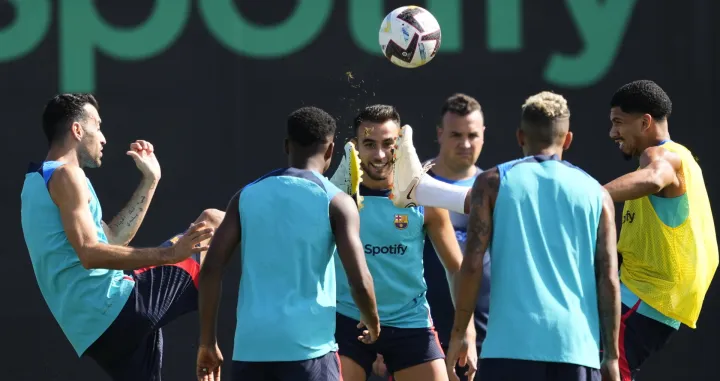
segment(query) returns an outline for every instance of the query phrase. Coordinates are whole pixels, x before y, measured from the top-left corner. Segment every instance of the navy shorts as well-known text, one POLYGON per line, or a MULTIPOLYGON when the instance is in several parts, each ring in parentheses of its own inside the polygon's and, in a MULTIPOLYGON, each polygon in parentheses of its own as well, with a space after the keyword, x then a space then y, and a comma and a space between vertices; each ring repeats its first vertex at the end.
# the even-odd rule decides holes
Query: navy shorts
POLYGON ((654 353, 661 349, 669 340, 673 333, 678 332, 674 328, 650 318, 642 315, 636 312, 640 302, 639 300, 632 308, 622 305, 622 310, 619 342, 620 352, 620 359, 619 363, 620 367, 622 381, 630 381, 636 378, 642 364, 654 353))
POLYGON ((601 374, 599 369, 595 369, 573 364, 549 362, 531 361, 511 359, 493 358, 481 360, 478 369, 479 379, 483 381, 526 381, 530 380, 535 381, 601 381, 601 374))
POLYGON ((233 361, 232 375, 234 381, 341 381, 342 379, 340 360, 337 352, 330 352, 325 355, 314 359, 299 361, 275 362, 253 362, 233 361))
MULTIPOLYGON (((161 376, 163 345, 162 327, 182 315, 197 310, 197 286, 198 276, 200 269, 198 254, 174 265, 152 267, 126 272, 126 276, 133 278, 135 283, 132 293, 121 311, 113 323, 88 349, 83 355, 93 358, 114 381, 161 381, 161 376)), ((180 235, 177 235, 160 246, 165 247, 172 245, 180 235)))
POLYGON ((335 339, 339 347, 339 354, 349 358, 365 370, 367 376, 372 373, 372 366, 379 354, 383 355, 386 367, 390 374, 421 364, 445 357, 434 328, 400 328, 381 326, 381 335, 374 344, 364 344, 356 338, 361 335, 362 330, 357 328, 358 321, 336 313, 337 318, 335 339))

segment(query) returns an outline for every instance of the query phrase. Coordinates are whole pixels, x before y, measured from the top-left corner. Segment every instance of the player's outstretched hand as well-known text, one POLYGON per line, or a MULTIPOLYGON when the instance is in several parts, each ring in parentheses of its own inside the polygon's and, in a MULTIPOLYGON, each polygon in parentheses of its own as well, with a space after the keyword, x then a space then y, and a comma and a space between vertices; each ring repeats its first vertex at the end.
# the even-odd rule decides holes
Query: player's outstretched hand
POLYGON ((204 345, 199 346, 198 351, 196 371, 198 381, 220 381, 221 370, 221 366, 223 362, 223 356, 216 343, 214 347, 202 346, 204 345))
POLYGON ((208 250, 209 246, 206 242, 204 245, 202 243, 212 237, 214 233, 214 229, 211 227, 207 227, 207 223, 204 221, 192 224, 188 230, 181 236, 173 246, 171 263, 177 263, 189 257, 193 254, 202 252, 208 250))
POLYGON ((367 324, 362 321, 357 324, 357 329, 363 329, 361 336, 358 336, 358 340, 366 344, 371 344, 375 342, 378 338, 380 333, 380 326, 379 321, 375 324, 367 324))
POLYGON ((155 155, 153 145, 146 141, 142 140, 138 140, 130 144, 130 148, 126 154, 131 157, 132 157, 135 162, 138 169, 140 170, 144 177, 156 181, 160 179, 161 175, 161 171, 159 163, 155 155))
POLYGON ((616 359, 610 360, 604 359, 601 365, 601 371, 602 381, 621 381, 619 366, 619 361, 616 359))

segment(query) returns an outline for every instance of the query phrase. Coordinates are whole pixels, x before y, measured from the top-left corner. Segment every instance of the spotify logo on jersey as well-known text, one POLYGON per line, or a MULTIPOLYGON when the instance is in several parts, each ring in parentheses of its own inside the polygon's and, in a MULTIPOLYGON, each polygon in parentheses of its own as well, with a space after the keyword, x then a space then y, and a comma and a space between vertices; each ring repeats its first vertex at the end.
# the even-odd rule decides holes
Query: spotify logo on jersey
POLYGON ((383 246, 377 246, 366 244, 364 247, 364 251, 366 255, 373 255, 373 256, 382 254, 387 255, 404 255, 407 250, 407 246, 400 244, 389 245, 383 246))

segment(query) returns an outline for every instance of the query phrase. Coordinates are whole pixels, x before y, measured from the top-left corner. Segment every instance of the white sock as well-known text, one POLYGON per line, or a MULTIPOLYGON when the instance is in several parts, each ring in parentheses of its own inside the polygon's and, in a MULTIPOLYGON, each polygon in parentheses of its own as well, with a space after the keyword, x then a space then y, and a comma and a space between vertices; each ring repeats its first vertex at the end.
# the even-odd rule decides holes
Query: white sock
POLYGON ((470 192, 470 188, 449 184, 438 180, 429 175, 424 175, 417 186, 415 196, 419 205, 445 209, 465 215, 465 201, 467 193, 470 192))

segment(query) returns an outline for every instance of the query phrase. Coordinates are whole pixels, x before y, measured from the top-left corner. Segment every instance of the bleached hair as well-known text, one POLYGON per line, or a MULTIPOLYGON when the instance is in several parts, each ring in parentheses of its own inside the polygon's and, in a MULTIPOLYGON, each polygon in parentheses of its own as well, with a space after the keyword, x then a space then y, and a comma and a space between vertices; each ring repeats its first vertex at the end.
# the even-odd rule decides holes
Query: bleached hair
POLYGON ((528 97, 522 107, 523 113, 531 112, 531 113, 536 114, 540 113, 547 118, 551 120, 565 118, 570 118, 570 113, 567 101, 563 96, 548 91, 544 91, 528 97))

